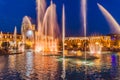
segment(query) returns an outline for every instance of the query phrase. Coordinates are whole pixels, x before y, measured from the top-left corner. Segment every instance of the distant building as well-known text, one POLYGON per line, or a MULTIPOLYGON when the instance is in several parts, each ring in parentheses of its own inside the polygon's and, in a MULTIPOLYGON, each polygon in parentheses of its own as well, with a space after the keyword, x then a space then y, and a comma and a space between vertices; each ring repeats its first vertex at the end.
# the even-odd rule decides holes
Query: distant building
POLYGON ((65 40, 65 45, 67 49, 71 49, 75 48, 76 49, 80 49, 84 48, 84 47, 86 43, 86 47, 89 48, 89 43, 91 43, 91 41, 95 43, 96 43, 96 42, 101 44, 103 47, 108 47, 109 49, 111 40, 110 36, 90 36, 88 37, 66 37, 65 40))
POLYGON ((109 37, 110 35, 111 41, 111 48, 120 48, 120 34, 108 34, 109 37))

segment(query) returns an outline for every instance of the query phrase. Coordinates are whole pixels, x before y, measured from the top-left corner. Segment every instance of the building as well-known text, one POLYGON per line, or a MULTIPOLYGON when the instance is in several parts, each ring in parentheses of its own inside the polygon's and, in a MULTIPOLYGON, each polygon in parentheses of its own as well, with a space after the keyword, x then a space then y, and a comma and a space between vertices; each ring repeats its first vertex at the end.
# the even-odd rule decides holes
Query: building
POLYGON ((15 44, 16 42, 16 44, 21 43, 22 43, 22 36, 19 34, 16 35, 16 40, 15 42, 15 38, 14 40, 15 36, 13 34, 9 33, 3 33, 5 34, 1 33, 0 36, 0 45, 2 46, 3 43, 8 42, 9 42, 11 47, 13 47, 15 44))
POLYGON ((111 44, 111 40, 110 36, 90 36, 88 37, 66 37, 65 39, 65 43, 66 49, 73 49, 77 50, 78 49, 83 50, 83 49, 86 45, 87 50, 89 47, 89 45, 91 42, 95 44, 95 43, 99 43, 103 46, 102 47, 106 48, 110 48, 111 44))

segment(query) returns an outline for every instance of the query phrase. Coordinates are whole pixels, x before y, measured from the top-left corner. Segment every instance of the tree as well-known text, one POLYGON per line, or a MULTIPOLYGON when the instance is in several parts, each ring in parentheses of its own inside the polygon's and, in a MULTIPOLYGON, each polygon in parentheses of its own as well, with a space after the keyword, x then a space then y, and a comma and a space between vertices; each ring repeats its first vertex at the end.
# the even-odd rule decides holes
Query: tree
POLYGON ((1 46, 5 49, 8 49, 10 45, 10 43, 8 42, 3 42, 1 46))

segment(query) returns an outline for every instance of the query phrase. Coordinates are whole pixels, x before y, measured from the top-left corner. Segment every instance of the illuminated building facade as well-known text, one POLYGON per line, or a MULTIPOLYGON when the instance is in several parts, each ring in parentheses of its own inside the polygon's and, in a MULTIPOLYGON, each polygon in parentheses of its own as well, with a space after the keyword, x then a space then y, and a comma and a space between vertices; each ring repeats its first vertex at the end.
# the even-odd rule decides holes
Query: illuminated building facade
MULTIPOLYGON (((66 37, 65 40, 65 49, 68 50, 84 50, 85 45, 86 43, 86 47, 88 51, 90 46, 89 45, 90 43, 95 44, 100 44, 102 46, 102 50, 119 50, 120 48, 120 35, 118 34, 110 34, 106 36, 91 36, 84 38, 86 37, 66 37)), ((34 48, 35 40, 34 42, 35 38, 34 35, 36 34, 35 27, 33 24, 32 27, 33 28, 26 30, 26 35, 25 33, 26 38, 25 43, 28 47, 29 45, 29 48, 34 48)), ((2 33, 4 34, 0 35, 0 45, 4 42, 9 42, 11 46, 14 46, 14 35, 9 33, 4 33, 6 34, 2 33)), ((16 40, 17 44, 17 46, 23 44, 23 36, 21 34, 17 34, 16 40)), ((62 47, 61 45, 58 47, 62 47)))
MULTIPOLYGON (((1 36, 0 41, 0 45, 2 45, 2 43, 7 42, 11 43, 10 44, 10 47, 13 47, 15 45, 14 42, 14 35, 10 33, 5 33, 1 35, 0 36, 1 36)), ((17 34, 16 39, 17 44, 20 44, 22 40, 22 36, 19 34, 17 34)))
POLYGON ((71 49, 77 50, 81 49, 79 50, 84 50, 85 45, 86 43, 86 48, 89 49, 89 45, 91 42, 95 44, 96 43, 102 44, 100 45, 105 49, 110 48, 111 44, 111 40, 110 36, 91 36, 86 38, 84 37, 68 37, 65 39, 65 43, 66 49, 70 50, 68 49, 72 50, 71 49))

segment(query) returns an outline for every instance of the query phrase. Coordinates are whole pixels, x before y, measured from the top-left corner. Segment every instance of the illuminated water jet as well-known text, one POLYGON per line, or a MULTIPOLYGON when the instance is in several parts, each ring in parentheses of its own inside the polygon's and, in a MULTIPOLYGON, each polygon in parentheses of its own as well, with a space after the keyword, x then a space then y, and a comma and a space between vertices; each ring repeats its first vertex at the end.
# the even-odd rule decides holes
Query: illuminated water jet
POLYGON ((64 79, 62 80, 65 80, 66 74, 65 61, 65 52, 64 54, 65 48, 65 43, 64 45, 65 41, 65 8, 63 4, 62 15, 62 39, 63 51, 63 67, 62 76, 60 76, 64 79))
POLYGON ((14 33, 14 44, 16 45, 14 45, 16 49, 17 45, 17 28, 15 26, 14 33))
POLYGON ((60 34, 58 25, 57 21, 56 12, 56 5, 52 3, 54 2, 51 1, 51 5, 47 8, 43 21, 43 30, 42 28, 43 35, 45 39, 44 42, 45 40, 44 44, 45 42, 44 47, 45 51, 46 49, 51 48, 51 51, 56 51, 57 49, 56 50, 57 46, 57 43, 56 42, 59 37, 60 34))
POLYGON ((42 24, 45 12, 46 8, 46 4, 45 0, 36 0, 36 4, 37 8, 36 6, 37 12, 37 25, 38 35, 42 35, 41 30, 42 32, 42 24))
POLYGON ((92 55, 92 56, 96 54, 100 54, 102 51, 102 47, 101 43, 97 42, 93 41, 95 40, 90 39, 89 49, 90 51, 90 55, 92 55))
POLYGON ((65 8, 63 4, 62 18, 62 36, 63 48, 63 59, 65 57, 64 53, 65 49, 65 43, 64 45, 65 41, 65 8))
POLYGON ((103 6, 98 3, 99 4, 97 4, 99 8, 105 17, 109 24, 111 28, 111 30, 114 30, 114 32, 120 33, 120 27, 118 23, 117 22, 113 17, 103 6))
POLYGON ((38 0, 36 1, 37 5, 37 20, 38 26, 37 24, 38 30, 38 31, 36 35, 34 36, 38 36, 37 37, 35 41, 36 42, 35 46, 35 48, 36 46, 35 51, 39 52, 43 51, 41 52, 56 52, 58 51, 57 47, 58 49, 58 42, 59 36, 60 34, 58 25, 57 20, 56 10, 56 6, 52 1, 52 0, 51 1, 51 2, 50 6, 46 9, 46 5, 45 0, 38 0))
MULTIPOLYGON (((87 0, 81 0, 81 11, 83 24, 82 27, 83 25, 84 31, 85 43, 86 43, 87 30, 87 17, 86 19, 87 15, 87 0)), ((86 63, 87 57, 86 48, 86 44, 84 45, 85 51, 85 55, 84 53, 85 61, 86 63)))
POLYGON ((82 18, 84 31, 84 35, 86 38, 86 31, 87 33, 86 29, 87 23, 86 24, 87 20, 86 21, 87 13, 87 7, 86 9, 87 5, 87 0, 81 0, 81 8, 82 18))
POLYGON ((27 36, 28 35, 26 35, 28 31, 32 29, 32 24, 29 17, 27 16, 26 16, 23 18, 21 30, 22 38, 22 47, 21 45, 20 49, 23 53, 25 51, 25 47, 27 36))

